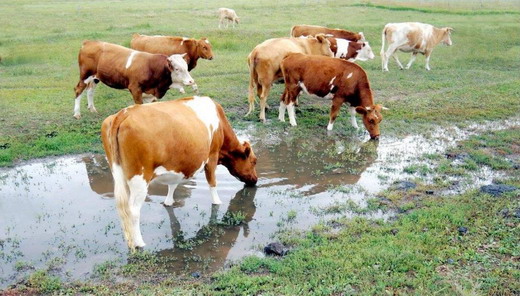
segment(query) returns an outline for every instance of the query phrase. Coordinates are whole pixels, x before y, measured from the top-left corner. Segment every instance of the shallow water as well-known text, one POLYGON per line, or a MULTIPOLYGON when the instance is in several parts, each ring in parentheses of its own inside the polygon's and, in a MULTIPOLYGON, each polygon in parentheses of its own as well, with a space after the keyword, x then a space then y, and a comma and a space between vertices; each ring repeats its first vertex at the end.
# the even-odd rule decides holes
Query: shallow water
MULTIPOLYGON (((452 129, 433 132, 431 137, 411 136, 401 139, 383 138, 378 142, 355 139, 340 139, 333 134, 302 138, 292 136, 291 131, 251 138, 258 158, 257 171, 260 177, 256 188, 246 187, 229 174, 226 168, 219 166, 217 172, 217 189, 224 204, 212 207, 208 186, 203 173, 177 188, 172 208, 161 205, 167 192, 167 185, 152 184, 141 212, 141 227, 147 250, 168 258, 170 270, 178 272, 200 271, 204 273, 218 269, 235 260, 251 254, 261 255, 261 247, 272 241, 277 232, 288 229, 305 230, 320 221, 334 216, 320 213, 320 209, 351 199, 362 204, 365 198, 388 187, 393 181, 411 177, 402 172, 403 168, 417 161, 417 157, 425 153, 443 152, 447 147, 486 127, 480 126, 468 130, 452 129), (234 215, 241 216, 244 223, 239 226, 227 226, 225 222, 234 215)), ((112 177, 104 155, 77 155, 33 161, 13 168, 0 170, 0 288, 19 280, 25 274, 35 269, 48 268, 63 277, 72 279, 89 277, 96 265, 110 260, 124 263, 128 255, 112 195, 113 188, 112 177)), ((378 213, 371 214, 377 218, 386 218, 388 214, 378 213)), ((480 183, 489 183, 489 176, 484 176, 480 183)))

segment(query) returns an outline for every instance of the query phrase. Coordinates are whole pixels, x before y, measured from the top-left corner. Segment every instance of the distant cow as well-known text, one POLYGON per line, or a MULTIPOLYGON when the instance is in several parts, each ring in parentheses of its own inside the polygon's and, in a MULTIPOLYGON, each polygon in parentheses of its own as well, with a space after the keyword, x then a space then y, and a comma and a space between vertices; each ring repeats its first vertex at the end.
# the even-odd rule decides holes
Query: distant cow
POLYGON ((169 88, 182 88, 182 84, 191 85, 195 83, 188 71, 187 65, 181 55, 174 55, 168 56, 160 54, 152 54, 129 49, 125 47, 105 42, 95 41, 84 41, 79 53, 78 59, 80 71, 80 78, 75 88, 75 100, 74 115, 78 120, 81 116, 80 111, 80 103, 83 92, 87 88, 88 107, 91 112, 97 112, 94 105, 94 90, 99 81, 113 88, 120 89, 128 89, 131 93, 136 104, 143 104, 143 94, 147 94, 153 100, 162 98, 169 88))
POLYGON ((131 48, 138 50, 156 54, 164 54, 168 56, 175 54, 187 54, 183 56, 188 65, 188 71, 192 70, 196 67, 198 59, 201 58, 211 60, 213 59, 214 55, 212 51, 212 47, 208 39, 204 37, 199 40, 190 38, 171 36, 150 36, 138 34, 133 34, 131 42, 131 48))
POLYGON ((235 23, 238 24, 240 20, 236 13, 233 9, 225 8, 220 8, 218 9, 219 19, 219 27, 220 29, 222 24, 226 23, 226 29, 228 26, 230 21, 232 24, 234 29, 235 23))
POLYGON ((330 113, 330 119, 326 130, 332 130, 334 122, 338 115, 342 104, 347 102, 350 106, 351 122, 354 127, 358 128, 355 118, 356 112, 362 115, 364 124, 372 139, 376 139, 380 136, 379 124, 383 118, 381 114, 382 106, 374 104, 373 97, 369 81, 365 72, 360 66, 350 62, 335 58, 297 54, 291 54, 281 62, 281 67, 285 81, 285 89, 282 95, 279 110, 279 120, 285 121, 285 110, 287 109, 291 126, 296 126, 295 111, 295 104, 298 96, 302 90, 309 94, 313 94, 326 99, 332 99, 332 105, 330 113))
POLYGON ((326 27, 310 25, 294 25, 291 30, 291 37, 310 36, 316 36, 317 34, 321 34, 330 35, 337 38, 345 39, 351 41, 365 41, 364 35, 362 32, 356 33, 351 31, 340 29, 331 29, 326 27))
POLYGON ((130 106, 105 119, 102 125, 101 133, 103 145, 114 179, 114 194, 125 237, 130 248, 145 246, 140 229, 140 210, 146 198, 148 185, 153 180, 168 186, 168 192, 164 204, 170 207, 173 203, 173 194, 178 184, 204 170, 209 184, 213 205, 222 203, 216 191, 215 171, 218 164, 224 165, 232 175, 248 185, 255 185, 257 181, 256 167, 256 157, 249 143, 238 140, 221 106, 208 97, 190 97, 172 101, 130 106))
POLYGON ((404 23, 390 23, 385 26, 382 33, 382 47, 381 51, 382 63, 382 67, 383 71, 388 71, 388 60, 392 55, 399 66, 402 70, 403 67, 396 54, 394 54, 396 50, 413 53, 411 58, 405 69, 409 69, 416 58, 417 54, 420 53, 426 56, 426 70, 430 70, 429 61, 433 49, 437 44, 442 43, 449 46, 452 45, 451 36, 453 29, 449 27, 437 28, 428 24, 413 22, 408 22, 404 23), (385 40, 389 42, 388 47, 385 54, 385 40))
POLYGON ((275 38, 267 40, 256 46, 248 56, 248 63, 250 71, 250 77, 248 101, 249 101, 249 109, 246 116, 250 114, 254 109, 255 99, 254 90, 255 86, 260 100, 260 120, 266 121, 265 112, 267 97, 273 82, 282 77, 280 66, 281 60, 291 53, 299 53, 317 55, 334 56, 330 48, 330 43, 325 36, 319 35, 315 38, 311 37, 307 38, 275 38))
POLYGON ((331 44, 331 49, 335 57, 347 60, 351 62, 360 61, 366 61, 370 59, 374 59, 375 56, 368 42, 364 42, 360 41, 357 42, 344 39, 331 37, 327 37, 327 38, 331 44))

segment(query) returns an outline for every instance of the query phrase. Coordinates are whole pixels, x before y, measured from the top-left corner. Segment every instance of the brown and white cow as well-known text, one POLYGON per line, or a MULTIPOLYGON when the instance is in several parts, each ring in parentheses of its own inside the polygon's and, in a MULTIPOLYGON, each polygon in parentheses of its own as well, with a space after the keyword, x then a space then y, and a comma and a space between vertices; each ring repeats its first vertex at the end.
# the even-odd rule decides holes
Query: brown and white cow
POLYGON ((168 56, 160 54, 152 54, 129 49, 119 45, 98 41, 84 41, 79 53, 78 59, 80 71, 80 78, 75 88, 75 100, 74 115, 78 120, 81 116, 80 111, 80 103, 83 92, 87 88, 88 107, 91 112, 97 112, 94 105, 94 90, 99 81, 113 88, 120 89, 128 89, 131 93, 136 104, 143 104, 143 94, 147 95, 148 99, 153 101, 162 98, 169 88, 182 88, 182 85, 193 85, 194 81, 188 71, 187 65, 181 55, 174 55, 168 56))
POLYGON ((315 36, 319 34, 331 35, 332 37, 344 39, 351 41, 365 41, 364 35, 362 32, 356 33, 351 31, 340 29, 333 29, 321 26, 307 25, 294 25, 291 30, 291 37, 311 36, 315 36))
POLYGON ((356 112, 362 115, 363 122, 372 139, 376 139, 380 136, 379 125, 382 119, 381 111, 384 107, 378 104, 374 104, 372 92, 368 78, 364 70, 358 65, 341 59, 319 56, 314 56, 299 54, 291 54, 281 62, 281 67, 285 81, 285 89, 282 95, 279 110, 279 119, 285 122, 285 110, 287 109, 291 126, 296 126, 295 111, 295 103, 302 90, 309 94, 313 94, 326 99, 332 99, 332 105, 330 113, 330 119, 326 130, 332 130, 334 122, 338 115, 342 104, 347 102, 350 106, 351 122, 354 127, 358 128, 355 118, 356 112))
POLYGON ((314 55, 334 56, 330 48, 330 43, 324 35, 319 35, 315 37, 304 38, 277 38, 269 39, 258 45, 254 48, 248 56, 248 63, 250 71, 250 78, 248 99, 249 105, 248 116, 254 109, 255 101, 254 88, 256 87, 258 97, 260 98, 260 120, 266 122, 265 112, 267 97, 273 82, 283 77, 280 68, 280 63, 288 54, 295 53, 300 53, 314 55))
POLYGON ((114 179, 114 194, 125 237, 130 248, 145 246, 139 225, 141 207, 146 197, 148 186, 152 180, 169 186, 164 204, 170 207, 173 203, 173 193, 179 183, 204 170, 209 184, 213 205, 222 203, 216 191, 215 170, 218 164, 224 165, 232 175, 248 185, 255 185, 257 181, 256 166, 256 157, 249 143, 238 140, 221 106, 208 97, 190 97, 177 100, 141 105, 130 106, 105 119, 103 123, 101 132, 103 144, 114 179))
POLYGON ((358 41, 350 41, 345 39, 332 37, 327 37, 327 38, 331 44, 331 49, 334 55, 334 57, 343 59, 351 62, 360 61, 365 61, 376 58, 368 42, 358 41))
POLYGON ((218 9, 219 19, 219 28, 220 30, 221 26, 225 22, 227 28, 229 24, 230 21, 233 25, 233 29, 235 27, 235 23, 238 24, 240 20, 235 11, 235 10, 227 8, 220 8, 218 9))
POLYGON ((163 54, 169 56, 175 54, 185 54, 184 57, 188 65, 188 71, 193 70, 196 66, 199 58, 210 60, 214 59, 211 42, 208 39, 204 37, 198 40, 191 38, 172 36, 150 36, 138 34, 133 34, 132 39, 130 44, 133 49, 156 54, 163 54))
POLYGON ((431 53, 436 45, 440 43, 450 46, 452 45, 451 36, 453 29, 449 27, 437 28, 431 25, 417 22, 408 22, 404 23, 390 23, 385 26, 382 33, 382 48, 380 53, 382 58, 382 71, 388 71, 388 59, 393 56, 399 67, 403 70, 403 66, 395 53, 398 50, 405 52, 411 52, 412 56, 405 69, 409 69, 415 60, 418 53, 425 55, 426 59, 425 70, 430 70, 429 62, 431 53), (385 53, 385 39, 389 44, 385 53))

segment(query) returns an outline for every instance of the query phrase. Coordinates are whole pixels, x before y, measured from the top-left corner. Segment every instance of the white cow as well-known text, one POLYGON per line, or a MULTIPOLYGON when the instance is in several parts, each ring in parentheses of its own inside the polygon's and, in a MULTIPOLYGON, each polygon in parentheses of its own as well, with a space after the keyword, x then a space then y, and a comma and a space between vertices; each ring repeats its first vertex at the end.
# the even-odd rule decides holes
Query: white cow
POLYGON ((233 9, 225 8, 220 8, 218 9, 219 17, 219 28, 221 28, 221 26, 224 22, 225 20, 226 24, 226 29, 228 26, 230 21, 233 25, 233 29, 235 27, 235 23, 238 24, 240 20, 236 13, 233 9))
POLYGON ((388 60, 392 55, 400 68, 403 69, 403 67, 396 54, 394 54, 396 50, 413 53, 411 58, 405 69, 410 68, 418 53, 420 53, 426 56, 426 70, 430 70, 429 61, 432 50, 437 44, 442 43, 449 46, 453 44, 450 37, 453 30, 451 27, 437 28, 431 25, 417 22, 408 22, 404 23, 390 23, 385 26, 382 33, 382 48, 380 53, 382 58, 382 71, 388 71, 388 60), (388 48, 385 53, 385 40, 389 42, 388 48))

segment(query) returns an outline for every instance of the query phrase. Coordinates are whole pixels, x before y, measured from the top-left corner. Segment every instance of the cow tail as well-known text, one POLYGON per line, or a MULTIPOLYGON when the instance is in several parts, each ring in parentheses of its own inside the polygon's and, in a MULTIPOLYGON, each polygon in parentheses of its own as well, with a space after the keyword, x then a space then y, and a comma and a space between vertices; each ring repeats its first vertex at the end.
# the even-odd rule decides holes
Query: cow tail
POLYGON ((110 127, 109 137, 109 141, 111 145, 112 161, 111 167, 114 180, 114 195, 115 197, 117 210, 120 218, 124 236, 131 250, 135 250, 134 239, 134 231, 131 216, 131 212, 129 202, 129 191, 123 169, 123 165, 121 159, 118 138, 119 129, 122 123, 128 116, 128 110, 125 108, 116 115, 110 127))
POLYGON ((248 58, 249 69, 250 71, 250 76, 248 94, 249 109, 246 115, 247 117, 253 110, 254 112, 256 97, 255 99, 254 90, 255 86, 258 79, 258 77, 256 71, 256 57, 255 53, 252 53, 248 58))
POLYGON ((385 26, 382 32, 382 44, 381 48, 380 55, 383 59, 384 61, 384 50, 385 46, 386 32, 386 28, 387 30, 386 26, 385 26))

